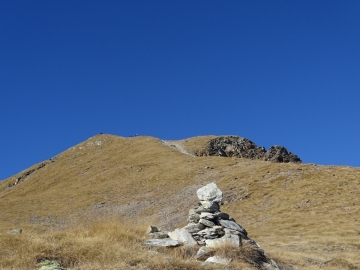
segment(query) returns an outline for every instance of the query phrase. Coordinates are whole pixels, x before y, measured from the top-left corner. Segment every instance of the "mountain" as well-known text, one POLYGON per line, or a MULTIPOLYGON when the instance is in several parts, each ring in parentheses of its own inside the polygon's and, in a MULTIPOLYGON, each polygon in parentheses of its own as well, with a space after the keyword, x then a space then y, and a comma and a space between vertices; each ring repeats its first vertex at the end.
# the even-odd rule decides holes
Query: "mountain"
MULTIPOLYGON (((360 260, 358 256, 360 248, 360 169, 344 166, 324 166, 300 163, 301 159, 286 150, 286 152, 298 158, 286 163, 276 158, 266 162, 265 154, 259 158, 240 158, 236 155, 210 155, 209 146, 215 140, 220 141, 227 136, 204 136, 175 141, 165 141, 152 137, 139 136, 126 138, 107 134, 99 134, 67 150, 48 160, 35 165, 5 180, 0 182, 0 207, 1 211, 0 228, 4 231, 18 226, 25 230, 35 229, 45 231, 61 229, 75 224, 80 220, 99 220, 107 216, 119 216, 125 220, 132 220, 134 225, 153 224, 166 229, 172 229, 186 224, 187 211, 197 201, 196 190, 202 186, 214 181, 225 194, 221 211, 227 212, 247 229, 252 238, 268 251, 284 257, 302 269, 317 269, 321 267, 329 269, 338 263, 345 269, 360 269, 360 260)), ((242 137, 229 136, 234 141, 238 142, 242 137)))

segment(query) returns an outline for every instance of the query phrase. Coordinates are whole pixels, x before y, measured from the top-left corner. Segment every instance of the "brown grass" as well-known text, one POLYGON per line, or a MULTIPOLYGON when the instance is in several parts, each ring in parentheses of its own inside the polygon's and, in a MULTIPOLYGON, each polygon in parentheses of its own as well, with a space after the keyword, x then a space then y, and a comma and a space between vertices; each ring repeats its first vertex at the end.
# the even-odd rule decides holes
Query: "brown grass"
MULTIPOLYGON (((123 220, 131 219, 136 227, 145 224, 154 224, 166 229, 172 229, 186 224, 187 210, 197 201, 196 189, 210 182, 216 182, 225 195, 222 211, 228 213, 247 229, 250 237, 257 241, 265 251, 275 257, 289 262, 299 269, 360 269, 360 169, 343 166, 321 166, 310 164, 279 164, 235 158, 209 157, 195 157, 183 154, 152 137, 124 138, 105 134, 96 136, 65 151, 57 156, 44 167, 32 173, 22 182, 12 187, 6 188, 30 168, 0 183, 0 234, 2 238, 14 240, 24 244, 12 247, 14 251, 26 249, 24 243, 30 239, 48 237, 46 241, 50 241, 52 235, 70 234, 69 228, 76 228, 81 220, 87 219, 90 226, 93 221, 106 219, 110 216, 121 216, 123 220), (23 227, 23 235, 13 237, 6 235, 6 231, 16 227, 23 227)), ((184 148, 190 152, 202 147, 210 137, 198 137, 181 141, 184 148)), ((2 257, 0 265, 12 266, 8 261, 5 265, 2 257)), ((97 267, 102 262, 97 260, 93 267, 97 267)), ((7 251, 7 258, 14 256, 7 251)))

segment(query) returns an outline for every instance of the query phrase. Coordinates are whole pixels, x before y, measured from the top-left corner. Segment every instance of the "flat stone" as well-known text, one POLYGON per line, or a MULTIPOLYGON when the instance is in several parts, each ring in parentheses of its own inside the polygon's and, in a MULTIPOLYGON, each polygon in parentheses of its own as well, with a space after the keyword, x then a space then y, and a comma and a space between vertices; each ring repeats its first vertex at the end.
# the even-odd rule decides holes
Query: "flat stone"
POLYGON ((180 229, 174 229, 176 230, 168 233, 168 234, 171 239, 176 240, 184 244, 193 246, 197 245, 197 243, 196 241, 186 229, 182 228, 180 229))
POLYGON ((219 211, 220 207, 218 203, 217 202, 205 201, 200 201, 200 202, 204 209, 209 209, 210 211, 208 212, 215 212, 219 211))
POLYGON ((212 248, 227 244, 234 245, 232 246, 239 247, 240 245, 240 240, 239 236, 235 235, 226 235, 222 237, 215 239, 211 239, 205 240, 206 246, 212 248))
POLYGON ((219 190, 217 186, 215 183, 211 183, 197 190, 197 195, 200 200, 203 201, 221 202, 221 201, 223 198, 223 194, 220 189, 219 190))
POLYGON ((221 225, 226 228, 227 228, 241 232, 244 236, 247 236, 247 233, 245 229, 240 225, 233 221, 227 220, 219 220, 220 225, 221 225))
POLYGON ((214 227, 215 225, 213 222, 205 219, 200 219, 199 222, 200 223, 208 227, 214 227))
POLYGON ((196 233, 206 228, 206 226, 200 223, 190 223, 184 227, 182 228, 188 231, 190 233, 196 233))
POLYGON ((212 220, 215 219, 216 215, 215 217, 215 214, 207 212, 202 212, 199 217, 202 219, 212 220))
POLYGON ((200 217, 200 215, 196 213, 192 213, 194 214, 190 214, 188 220, 191 222, 197 223, 199 221, 200 217))
POLYGON ((171 247, 176 247, 181 245, 181 243, 179 241, 171 239, 167 238, 169 239, 150 239, 145 241, 145 244, 151 246, 171 247))

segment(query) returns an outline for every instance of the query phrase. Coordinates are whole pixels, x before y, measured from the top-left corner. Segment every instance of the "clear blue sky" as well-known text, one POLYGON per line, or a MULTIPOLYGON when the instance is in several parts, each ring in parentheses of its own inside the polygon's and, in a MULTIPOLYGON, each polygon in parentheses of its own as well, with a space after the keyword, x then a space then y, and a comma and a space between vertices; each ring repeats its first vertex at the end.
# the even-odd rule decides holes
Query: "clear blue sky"
POLYGON ((136 134, 153 136, 162 139, 181 139, 201 135, 217 135, 232 134, 248 138, 260 146, 282 145, 308 163, 360 166, 360 126, 358 120, 360 113, 360 1, 356 0, 275 0, 217 1, 213 0, 113 1, 70 0, 54 1, 29 1, 1 0, 0 5, 0 114, 1 132, 0 179, 4 179, 34 164, 52 157, 100 132, 123 136, 136 134))

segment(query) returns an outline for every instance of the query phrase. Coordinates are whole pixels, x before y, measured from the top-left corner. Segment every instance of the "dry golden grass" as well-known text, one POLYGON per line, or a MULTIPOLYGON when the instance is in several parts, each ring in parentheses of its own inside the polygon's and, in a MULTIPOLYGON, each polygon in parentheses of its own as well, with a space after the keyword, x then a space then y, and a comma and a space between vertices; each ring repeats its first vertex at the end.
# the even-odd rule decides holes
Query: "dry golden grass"
MULTIPOLYGON (((57 156, 44 167, 30 174, 23 182, 8 188, 20 176, 30 168, 0 183, 0 234, 14 227, 23 227, 24 233, 20 238, 31 233, 34 237, 62 233, 70 227, 76 227, 80 220, 101 220, 109 216, 121 216, 123 220, 131 219, 135 225, 152 224, 168 229, 173 229, 185 224, 188 210, 197 200, 196 191, 200 186, 214 181, 225 194, 225 203, 221 209, 236 219, 238 223, 245 227, 250 237, 257 241, 269 254, 294 265, 296 269, 360 269, 360 169, 343 166, 321 166, 310 164, 279 164, 235 158, 209 157, 195 157, 181 153, 174 148, 164 145, 159 139, 148 137, 124 138, 105 134, 96 136, 65 151, 57 156)), ((179 141, 188 152, 193 153, 204 146, 207 140, 214 138, 205 136, 179 141)), ((97 261, 92 267, 100 269, 97 261)))

